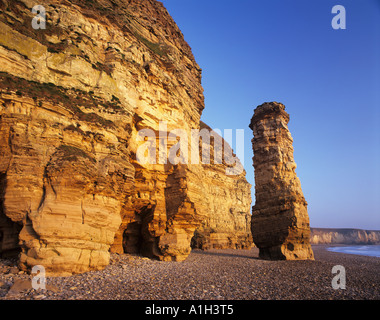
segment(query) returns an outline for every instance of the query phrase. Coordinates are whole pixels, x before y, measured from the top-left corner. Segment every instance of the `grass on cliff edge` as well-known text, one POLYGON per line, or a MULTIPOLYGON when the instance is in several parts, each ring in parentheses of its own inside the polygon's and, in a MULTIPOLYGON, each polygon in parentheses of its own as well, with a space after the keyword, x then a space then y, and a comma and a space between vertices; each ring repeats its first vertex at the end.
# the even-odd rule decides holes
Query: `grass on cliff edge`
POLYGON ((87 109, 98 110, 101 108, 110 113, 119 113, 124 114, 125 112, 121 106, 119 98, 113 96, 112 101, 106 101, 94 95, 92 91, 88 92, 76 89, 67 89, 60 86, 57 86, 52 83, 38 83, 40 82, 26 80, 9 74, 4 72, 0 72, 0 92, 6 93, 15 92, 19 96, 26 96, 31 98, 36 101, 39 100, 38 104, 42 106, 42 100, 47 100, 51 103, 64 105, 62 106, 74 113, 78 120, 94 124, 98 124, 105 128, 112 128, 116 125, 111 121, 106 119, 93 112, 87 113, 83 112, 78 106, 82 106, 87 109))

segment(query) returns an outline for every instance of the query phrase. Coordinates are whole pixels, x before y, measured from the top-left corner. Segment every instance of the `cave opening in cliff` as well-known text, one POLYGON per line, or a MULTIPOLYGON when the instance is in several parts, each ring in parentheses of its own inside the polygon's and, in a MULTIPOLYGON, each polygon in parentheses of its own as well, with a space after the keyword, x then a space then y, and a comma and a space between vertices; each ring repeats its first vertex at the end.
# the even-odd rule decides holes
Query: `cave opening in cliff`
POLYGON ((5 215, 4 208, 4 198, 6 186, 6 173, 0 173, 0 257, 3 258, 10 257, 14 257, 18 255, 21 250, 19 243, 19 234, 21 230, 22 226, 14 222, 9 218, 5 215))
POLYGON ((203 232, 202 234, 202 230, 196 229, 192 238, 191 237, 190 245, 191 249, 199 249, 203 250, 205 249, 206 241, 207 241, 205 236, 203 232))
POLYGON ((123 239, 123 248, 125 253, 132 254, 139 254, 141 251, 143 240, 143 238, 141 230, 142 226, 140 222, 134 222, 129 224, 128 224, 127 228, 124 232, 123 239))
POLYGON ((160 255, 157 243, 158 243, 158 238, 151 234, 149 230, 149 223, 152 221, 154 213, 155 205, 146 205, 139 210, 135 212, 135 221, 128 224, 123 234, 123 247, 124 253, 142 255, 146 257, 152 258, 156 258, 160 255))

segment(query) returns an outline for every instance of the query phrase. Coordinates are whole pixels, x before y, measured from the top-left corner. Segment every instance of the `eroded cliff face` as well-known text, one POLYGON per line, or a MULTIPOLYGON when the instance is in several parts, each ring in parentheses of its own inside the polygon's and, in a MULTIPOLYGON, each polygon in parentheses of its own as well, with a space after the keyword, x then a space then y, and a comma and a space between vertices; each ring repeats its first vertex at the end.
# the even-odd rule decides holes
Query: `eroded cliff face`
POLYGON ((250 126, 254 134, 252 142, 254 154, 253 160, 255 171, 255 186, 256 202, 252 210, 252 233, 254 242, 260 250, 260 257, 273 260, 294 260, 315 259, 310 245, 310 228, 306 202, 301 188, 301 184, 295 172, 296 166, 293 155, 293 140, 288 129, 289 116, 285 110, 285 106, 279 103, 271 102, 258 106, 255 110, 250 126))
POLYGON ((193 248, 208 249, 223 249, 228 248, 245 249, 249 249, 253 246, 251 231, 251 215, 250 211, 251 203, 251 185, 246 181, 244 169, 238 158, 236 164, 228 166, 227 163, 235 163, 231 158, 235 156, 233 152, 222 137, 201 121, 200 129, 209 131, 216 137, 209 145, 202 141, 201 147, 205 144, 210 153, 211 157, 220 152, 227 155, 229 159, 221 165, 215 165, 212 158, 210 164, 206 164, 202 166, 203 169, 198 172, 198 177, 194 177, 193 181, 202 181, 202 184, 194 184, 194 187, 202 188, 197 192, 198 199, 195 203, 198 212, 202 213, 203 218, 200 226, 196 231, 192 244, 193 248), (232 175, 226 175, 227 167, 232 167, 242 174, 232 175), (216 145, 214 141, 221 141, 220 145, 216 145), (220 146, 224 146, 228 149, 225 153, 224 147, 220 146))
MULTIPOLYGON (((164 121, 168 131, 180 128, 190 135, 190 131, 201 127, 200 117, 204 106, 201 72, 181 32, 161 3, 154 0, 45 1, 46 29, 33 29, 31 23, 35 15, 30 11, 35 3, 28 0, 0 1, 0 253, 5 254, 21 248, 20 265, 25 271, 38 264, 44 266, 50 275, 65 275, 104 268, 109 262, 109 252, 142 253, 147 256, 167 260, 181 261, 188 256, 193 235, 196 247, 211 247, 215 246, 246 247, 250 246, 250 186, 245 179, 245 171, 233 176, 226 176, 227 164, 214 165, 180 164, 143 164, 135 159, 139 145, 138 132, 148 128, 157 134, 157 146, 160 142, 160 121, 164 121)), ((176 142, 168 142, 168 149, 176 142)))
POLYGON ((339 229, 317 228, 311 228, 311 233, 310 240, 311 244, 335 244, 358 245, 375 245, 380 244, 380 231, 372 230, 348 229, 339 229))

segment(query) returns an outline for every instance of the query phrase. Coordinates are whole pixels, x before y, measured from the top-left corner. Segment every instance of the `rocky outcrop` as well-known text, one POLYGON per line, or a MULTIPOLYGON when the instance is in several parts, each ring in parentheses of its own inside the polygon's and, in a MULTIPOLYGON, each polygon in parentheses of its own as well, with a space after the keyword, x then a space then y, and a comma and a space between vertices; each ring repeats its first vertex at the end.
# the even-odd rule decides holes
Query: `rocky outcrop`
MULTIPOLYGON (((196 184, 197 188, 201 187, 198 193, 198 200, 195 201, 195 207, 203 216, 200 227, 196 231, 192 243, 192 248, 206 249, 226 249, 224 248, 249 249, 252 247, 251 225, 251 186, 245 178, 245 172, 238 158, 235 167, 240 174, 234 175, 226 175, 226 171, 229 166, 227 163, 232 163, 231 159, 221 165, 209 164, 204 164, 198 174, 198 177, 193 177, 192 181, 202 181, 196 184)), ((200 130, 206 130, 212 133, 216 140, 220 141, 222 146, 230 148, 218 134, 205 124, 201 122, 200 130)), ((211 155, 215 155, 215 147, 214 140, 207 144, 204 140, 200 145, 201 149, 205 144, 208 151, 209 149, 211 155)), ((221 152, 231 157, 235 156, 231 149, 224 153, 224 148, 220 148, 216 153, 221 152)))
POLYGON ((351 229, 340 229, 318 228, 311 228, 311 235, 310 240, 311 244, 336 244, 359 245, 376 245, 380 244, 380 231, 369 230, 351 229))
POLYGON ((289 260, 300 259, 313 259, 313 254, 310 244, 310 234, 309 219, 307 211, 307 205, 302 192, 300 182, 295 173, 296 166, 293 156, 292 138, 288 128, 289 116, 285 111, 285 106, 279 103, 273 102, 256 107, 250 126, 255 136, 252 141, 254 154, 253 162, 255 171, 255 185, 256 203, 252 210, 252 229, 253 241, 260 250, 260 258, 276 260, 285 259, 289 260))
POLYGON ((210 248, 223 242, 223 246, 241 247, 250 245, 247 227, 249 220, 250 186, 245 179, 244 170, 233 176, 226 175, 227 164, 155 163, 140 163, 136 155, 142 142, 139 135, 143 129, 152 131, 157 137, 157 147, 166 140, 168 150, 178 141, 160 137, 163 133, 159 123, 165 122, 167 132, 180 128, 189 136, 192 129, 201 129, 200 119, 204 104, 201 71, 179 29, 160 2, 153 0, 45 1, 46 29, 32 29, 31 22, 35 15, 31 10, 34 3, 28 0, 9 2, 0 1, 0 253, 5 254, 20 249, 20 268, 27 270, 38 264, 44 266, 49 275, 62 275, 102 269, 109 263, 109 252, 141 253, 158 259, 180 261, 188 256, 194 232, 205 240, 210 248))

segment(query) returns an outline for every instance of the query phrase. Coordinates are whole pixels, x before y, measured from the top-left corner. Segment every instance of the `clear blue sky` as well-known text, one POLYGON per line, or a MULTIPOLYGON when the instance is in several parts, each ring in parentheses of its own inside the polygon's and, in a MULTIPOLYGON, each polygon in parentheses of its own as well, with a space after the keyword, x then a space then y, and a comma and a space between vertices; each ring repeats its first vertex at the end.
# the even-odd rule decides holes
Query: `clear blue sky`
POLYGON ((162 0, 164 4, 184 34, 186 40, 191 46, 196 59, 203 71, 202 83, 205 90, 206 108, 201 119, 214 129, 245 129, 245 166, 248 181, 254 185, 254 171, 252 167, 252 132, 248 127, 255 108, 264 102, 277 101, 284 104, 291 118, 289 127, 294 140, 296 171, 300 179, 305 197, 309 204, 308 210, 312 227, 380 229, 380 0, 268 0, 264 1, 246 0, 162 0), (344 5, 346 12, 346 30, 334 30, 330 24, 334 16, 331 12, 333 5, 344 5))

